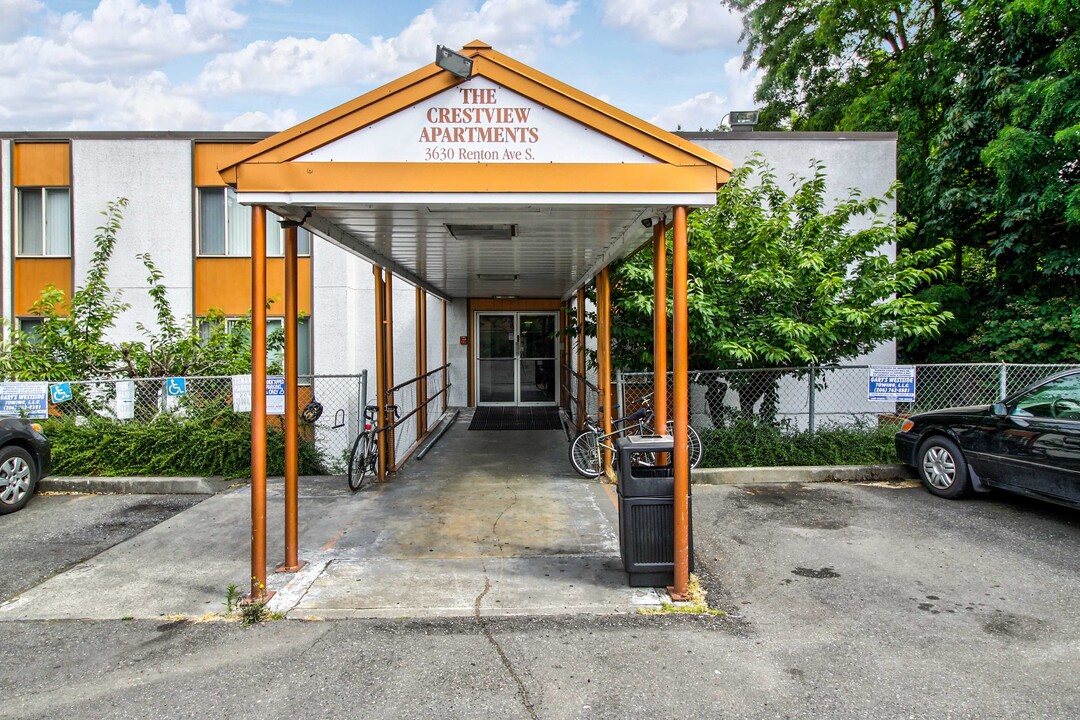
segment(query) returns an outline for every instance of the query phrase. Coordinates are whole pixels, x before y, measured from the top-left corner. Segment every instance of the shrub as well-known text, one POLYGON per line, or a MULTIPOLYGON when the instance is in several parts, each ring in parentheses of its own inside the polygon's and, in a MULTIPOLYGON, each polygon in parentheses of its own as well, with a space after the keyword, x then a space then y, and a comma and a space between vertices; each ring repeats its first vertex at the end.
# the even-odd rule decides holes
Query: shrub
MULTIPOLYGON (((51 419, 44 422, 44 431, 52 443, 53 473, 59 475, 121 476, 132 475, 185 476, 222 476, 226 478, 245 478, 250 476, 251 446, 250 419, 248 415, 224 409, 189 417, 164 415, 148 423, 114 421, 101 418, 92 418, 78 423, 71 419, 51 419)), ((284 475, 284 434, 273 428, 267 428, 267 474, 284 475)), ((299 474, 325 474, 326 470, 314 443, 301 438, 299 442, 299 474)))
POLYGON ((796 431, 788 424, 762 424, 749 420, 737 420, 723 427, 701 432, 704 449, 703 467, 764 467, 777 466, 877 464, 895 462, 894 436, 896 429, 891 426, 852 425, 848 426, 826 426, 813 433, 796 431))

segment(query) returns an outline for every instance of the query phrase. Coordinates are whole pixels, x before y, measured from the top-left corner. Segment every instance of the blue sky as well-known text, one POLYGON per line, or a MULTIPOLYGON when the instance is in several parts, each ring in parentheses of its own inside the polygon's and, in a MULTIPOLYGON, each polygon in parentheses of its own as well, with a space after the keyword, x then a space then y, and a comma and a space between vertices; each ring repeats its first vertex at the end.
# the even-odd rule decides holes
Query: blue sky
POLYGON ((307 0, 0 0, 0 130, 281 130, 432 61, 437 43, 457 47, 476 39, 625 110, 668 129, 713 128, 729 110, 751 108, 756 74, 741 71, 740 20, 717 0, 445 0, 440 2, 307 0))

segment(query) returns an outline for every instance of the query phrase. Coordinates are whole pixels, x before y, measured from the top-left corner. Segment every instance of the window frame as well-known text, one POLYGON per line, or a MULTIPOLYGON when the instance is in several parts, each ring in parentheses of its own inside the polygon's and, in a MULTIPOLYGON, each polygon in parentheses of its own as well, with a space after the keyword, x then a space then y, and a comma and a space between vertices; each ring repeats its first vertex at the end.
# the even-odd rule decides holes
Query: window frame
MULTIPOLYGON (((230 187, 206 186, 195 187, 196 195, 195 203, 196 207, 195 217, 196 239, 195 243, 196 257, 203 258, 249 258, 253 255, 249 249, 244 253, 230 252, 229 224, 230 220, 230 197, 235 197, 235 192, 230 196, 230 187), (208 253, 203 251, 202 224, 203 206, 202 202, 203 192, 218 191, 224 195, 224 253, 208 253)), ((267 248, 266 258, 284 257, 284 229, 277 223, 281 218, 267 208, 266 234, 267 248), (272 227, 278 233, 274 252, 270 252, 272 227)), ((303 243, 298 243, 298 257, 310 257, 315 234, 305 228, 300 228, 309 235, 306 251, 299 251, 303 243)))
POLYGON ((15 213, 14 232, 14 257, 19 258, 44 258, 69 259, 73 257, 73 220, 71 187, 62 185, 29 185, 15 188, 14 209, 15 213), (62 253, 49 253, 47 249, 49 204, 47 200, 49 191, 63 191, 68 195, 64 204, 67 217, 66 251, 62 253), (41 253, 28 253, 24 251, 23 220, 23 193, 36 193, 40 199, 41 215, 40 220, 41 238, 41 253))
MULTIPOLYGON (((300 379, 299 385, 309 385, 313 376, 313 349, 311 333, 311 316, 307 315, 299 318, 298 324, 306 324, 308 328, 308 340, 306 348, 302 347, 298 348, 298 370, 302 370, 304 365, 307 365, 308 373, 298 372, 300 379), (306 349, 307 363, 303 362, 306 349)), ((285 327, 285 319, 283 315, 267 315, 266 319, 267 327, 267 337, 274 332, 285 327)), ((231 333, 238 324, 248 319, 244 316, 228 315, 223 318, 225 323, 226 330, 231 333)), ((267 365, 276 362, 281 362, 283 367, 283 357, 278 357, 267 352, 267 365)), ((206 321, 206 316, 199 316, 198 319, 200 336, 202 336, 203 325, 206 321)), ((298 341, 301 334, 298 327, 298 341)))

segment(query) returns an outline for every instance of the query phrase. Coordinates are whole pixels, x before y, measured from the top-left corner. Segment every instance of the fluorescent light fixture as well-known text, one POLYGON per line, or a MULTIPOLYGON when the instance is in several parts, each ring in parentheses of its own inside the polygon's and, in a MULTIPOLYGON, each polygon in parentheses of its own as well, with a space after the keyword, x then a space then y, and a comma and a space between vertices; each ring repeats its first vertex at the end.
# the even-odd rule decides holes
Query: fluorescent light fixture
POLYGON ((448 223, 444 225, 456 239, 465 241, 470 240, 509 241, 517 235, 518 228, 516 224, 508 223, 488 223, 484 224, 448 223))
POLYGON ((513 281, 517 280, 519 276, 516 274, 489 274, 481 273, 477 275, 478 279, 485 281, 513 281))
POLYGON ((513 295, 495 295, 494 294, 493 299, 515 299, 519 296, 513 295))
POLYGON ((447 71, 456 76, 467 79, 471 76, 473 64, 473 60, 442 45, 437 45, 435 65, 447 71))

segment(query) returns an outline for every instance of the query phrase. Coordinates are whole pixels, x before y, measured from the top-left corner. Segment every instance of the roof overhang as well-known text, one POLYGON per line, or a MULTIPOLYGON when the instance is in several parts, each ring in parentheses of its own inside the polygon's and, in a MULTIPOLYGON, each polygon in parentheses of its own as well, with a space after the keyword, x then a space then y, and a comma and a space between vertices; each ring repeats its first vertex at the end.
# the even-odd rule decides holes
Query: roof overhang
POLYGON ((703 207, 714 204, 716 189, 730 177, 732 163, 475 42, 462 49, 473 61, 473 77, 459 78, 433 64, 246 149, 220 169, 221 176, 236 189, 241 203, 267 206, 282 215, 298 219, 311 210, 306 226, 333 242, 442 297, 568 297, 610 262, 626 255, 652 235, 645 220, 669 213, 671 206, 703 207), (512 237, 449 231, 448 227, 515 226, 512 237))

